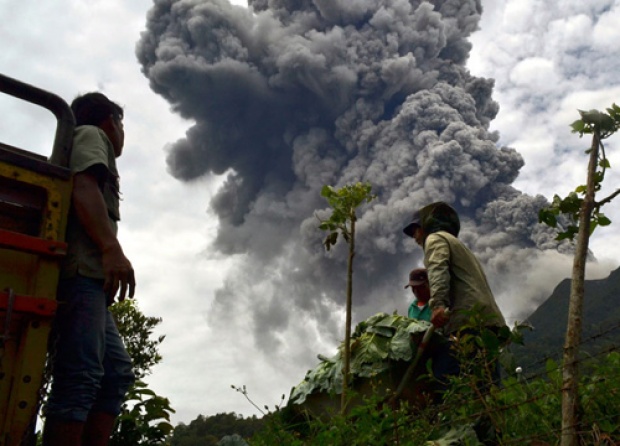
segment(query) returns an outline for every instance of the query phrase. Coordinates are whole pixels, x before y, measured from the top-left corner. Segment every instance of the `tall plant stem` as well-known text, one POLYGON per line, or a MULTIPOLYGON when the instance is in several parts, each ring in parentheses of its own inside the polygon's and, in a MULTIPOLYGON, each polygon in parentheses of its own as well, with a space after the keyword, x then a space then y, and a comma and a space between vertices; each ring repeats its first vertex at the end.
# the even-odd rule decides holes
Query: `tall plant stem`
POLYGON ((351 209, 351 222, 350 235, 349 250, 347 274, 347 284, 345 334, 344 368, 343 373, 343 385, 341 399, 341 413, 346 414, 346 407, 350 370, 350 359, 351 355, 350 351, 352 300, 353 261, 355 253, 355 227, 356 219, 355 210, 351 209))
POLYGON ((581 341, 584 290, 585 272, 590 233, 590 221, 595 202, 595 178, 600 142, 600 134, 595 131, 593 135, 588 168, 586 193, 581 206, 579 217, 579 229, 573 265, 567 327, 563 356, 562 416, 562 431, 561 446, 577 446, 579 441, 577 431, 578 422, 577 418, 578 396, 578 347, 581 341))

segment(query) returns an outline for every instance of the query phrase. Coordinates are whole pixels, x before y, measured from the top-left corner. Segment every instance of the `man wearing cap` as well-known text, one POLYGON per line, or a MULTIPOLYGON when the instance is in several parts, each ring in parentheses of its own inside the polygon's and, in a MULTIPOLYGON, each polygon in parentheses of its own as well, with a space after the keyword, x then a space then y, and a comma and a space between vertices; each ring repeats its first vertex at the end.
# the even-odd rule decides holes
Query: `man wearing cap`
POLYGON ((412 269, 409 275, 409 281, 405 288, 410 287, 414 295, 414 299, 408 309, 408 317, 414 319, 429 321, 431 320, 431 312, 428 303, 430 296, 430 291, 426 269, 422 268, 412 269))

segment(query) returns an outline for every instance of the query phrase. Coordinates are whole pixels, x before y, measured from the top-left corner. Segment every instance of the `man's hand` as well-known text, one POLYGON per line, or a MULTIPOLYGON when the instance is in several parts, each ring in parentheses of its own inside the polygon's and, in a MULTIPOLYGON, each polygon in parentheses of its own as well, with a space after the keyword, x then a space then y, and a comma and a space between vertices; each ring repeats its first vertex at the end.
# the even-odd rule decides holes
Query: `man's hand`
POLYGON ((437 306, 432 311, 431 318, 431 322, 436 328, 440 328, 446 325, 449 320, 449 315, 444 306, 437 306))
POLYGON ((115 297, 120 287, 120 292, 118 296, 119 303, 123 301, 127 294, 131 299, 134 295, 135 289, 135 279, 133 267, 130 262, 125 256, 119 244, 117 243, 102 252, 103 271, 105 275, 104 290, 108 298, 109 304, 113 303, 115 297))

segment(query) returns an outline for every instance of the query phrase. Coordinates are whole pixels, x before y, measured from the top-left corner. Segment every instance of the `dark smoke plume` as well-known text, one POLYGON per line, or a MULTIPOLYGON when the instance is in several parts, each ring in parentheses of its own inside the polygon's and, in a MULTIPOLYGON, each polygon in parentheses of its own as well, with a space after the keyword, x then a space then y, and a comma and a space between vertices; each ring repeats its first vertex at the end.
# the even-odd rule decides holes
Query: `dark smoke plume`
POLYGON ((253 331, 256 347, 273 352, 296 343, 289 354, 305 358, 318 331, 341 337, 340 309, 344 301, 346 261, 344 246, 326 255, 315 214, 325 215, 326 205, 319 192, 323 184, 338 186, 357 181, 369 181, 379 198, 363 209, 358 225, 354 296, 357 320, 379 311, 405 310, 407 296, 403 291, 408 271, 421 263, 421 250, 401 232, 414 210, 434 200, 451 202, 462 216, 462 239, 481 257, 501 306, 509 319, 531 309, 532 301, 546 296, 553 281, 540 288, 536 276, 541 264, 561 259, 553 233, 537 224, 537 210, 547 203, 543 196, 529 197, 512 187, 524 159, 512 148, 497 147, 498 135, 488 128, 499 108, 492 98, 493 80, 472 76, 465 66, 472 46, 467 39, 477 28, 482 10, 480 0, 249 0, 249 9, 229 5, 227 0, 156 0, 137 48, 138 57, 154 91, 164 96, 179 114, 195 123, 185 136, 170 146, 167 162, 172 175, 185 182, 207 175, 226 175, 226 181, 210 204, 221 224, 213 248, 226 255, 239 255, 241 263, 217 294, 209 320, 214 326, 253 331), (281 335, 290 329, 298 334, 297 341, 281 335))

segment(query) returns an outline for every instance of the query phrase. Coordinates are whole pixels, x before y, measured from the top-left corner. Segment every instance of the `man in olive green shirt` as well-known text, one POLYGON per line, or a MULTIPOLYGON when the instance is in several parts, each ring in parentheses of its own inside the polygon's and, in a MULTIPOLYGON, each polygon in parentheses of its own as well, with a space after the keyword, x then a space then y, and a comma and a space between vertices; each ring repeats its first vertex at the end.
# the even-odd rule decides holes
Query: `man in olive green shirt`
MULTIPOLYGON (((463 328, 469 317, 465 312, 475 309, 480 310, 485 325, 495 332, 506 325, 504 318, 498 307, 480 263, 474 255, 457 237, 460 230, 460 222, 457 212, 445 202, 436 202, 422 208, 414 214, 413 219, 402 231, 414 239, 424 250, 424 261, 427 271, 431 294, 429 305, 431 309, 431 323, 442 330, 446 336, 457 335, 463 328)), ((441 379, 448 375, 454 375, 460 373, 460 364, 446 342, 438 348, 433 358, 433 369, 435 377, 441 379)), ((497 369, 493 378, 499 382, 499 370, 497 369)))
POLYGON ((53 379, 45 410, 46 419, 43 437, 43 446, 107 446, 126 392, 135 380, 131 361, 108 307, 117 296, 119 301, 134 295, 135 280, 133 267, 125 255, 117 237, 117 223, 120 219, 119 208, 119 177, 116 167, 116 158, 121 156, 124 145, 123 109, 99 92, 82 95, 73 101, 71 107, 77 123, 70 158, 55 161, 71 169, 73 176, 72 205, 66 233, 68 251, 61 267, 61 279, 57 290, 58 309, 54 322, 51 354, 53 379))

